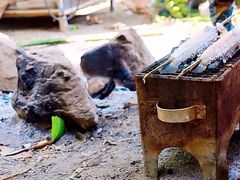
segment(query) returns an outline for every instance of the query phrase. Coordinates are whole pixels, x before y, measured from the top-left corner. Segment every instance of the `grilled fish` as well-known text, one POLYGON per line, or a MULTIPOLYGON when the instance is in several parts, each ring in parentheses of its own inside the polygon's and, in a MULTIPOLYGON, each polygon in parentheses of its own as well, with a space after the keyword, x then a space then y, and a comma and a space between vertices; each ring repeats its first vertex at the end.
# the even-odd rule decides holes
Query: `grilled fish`
POLYGON ((191 72, 196 73, 201 73, 207 69, 210 65, 216 66, 217 65, 222 61, 225 63, 229 58, 233 58, 232 57, 240 48, 240 28, 236 28, 224 34, 204 52, 201 55, 198 59, 200 62, 196 68, 191 72))
POLYGON ((190 39, 187 40, 183 43, 171 54, 169 59, 171 63, 166 66, 162 69, 161 73, 175 73, 178 71, 179 65, 186 62, 191 59, 195 58, 211 45, 214 42, 218 39, 218 31, 216 27, 214 26, 206 26, 193 35, 190 39))

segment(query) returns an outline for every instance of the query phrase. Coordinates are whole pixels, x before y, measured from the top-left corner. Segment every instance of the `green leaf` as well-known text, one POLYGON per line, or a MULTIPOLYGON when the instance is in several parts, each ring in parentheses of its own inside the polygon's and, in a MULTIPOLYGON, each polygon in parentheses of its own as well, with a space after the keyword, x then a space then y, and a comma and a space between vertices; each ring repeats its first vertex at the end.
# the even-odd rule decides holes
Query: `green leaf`
POLYGON ((42 45, 47 44, 57 44, 68 43, 69 41, 67 39, 63 38, 54 38, 50 39, 46 39, 32 40, 19 43, 16 44, 21 47, 28 46, 42 45))
POLYGON ((56 142, 58 140, 63 136, 64 132, 64 120, 61 118, 57 116, 52 116, 52 120, 51 118, 52 123, 51 136, 51 140, 52 142, 56 142))

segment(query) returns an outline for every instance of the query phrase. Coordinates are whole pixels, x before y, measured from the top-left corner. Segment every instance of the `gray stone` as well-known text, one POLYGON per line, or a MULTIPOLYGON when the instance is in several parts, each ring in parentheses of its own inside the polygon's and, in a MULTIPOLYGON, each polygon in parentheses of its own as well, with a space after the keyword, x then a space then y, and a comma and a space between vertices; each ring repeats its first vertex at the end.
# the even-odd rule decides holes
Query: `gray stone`
POLYGON ((119 84, 124 86, 134 91, 135 87, 134 76, 141 70, 154 62, 154 58, 153 57, 145 45, 141 38, 134 29, 129 29, 122 31, 114 38, 107 43, 88 52, 84 54, 81 58, 81 67, 84 73, 88 77, 106 77, 114 80, 119 84))
POLYGON ((59 115, 64 119, 66 123, 70 124, 74 123, 79 125, 85 129, 89 128, 95 125, 98 118, 96 114, 96 107, 89 96, 86 87, 86 83, 74 70, 72 65, 59 50, 50 48, 47 49, 37 50, 24 54, 19 55, 17 60, 18 76, 19 74, 18 84, 18 88, 13 97, 12 104, 19 117, 31 122, 50 121, 52 115, 59 115))
POLYGON ((18 77, 17 74, 16 61, 17 57, 16 50, 17 50, 16 45, 8 36, 2 33, 0 33, 0 83, 0 91, 16 91, 17 87, 17 81, 18 77))

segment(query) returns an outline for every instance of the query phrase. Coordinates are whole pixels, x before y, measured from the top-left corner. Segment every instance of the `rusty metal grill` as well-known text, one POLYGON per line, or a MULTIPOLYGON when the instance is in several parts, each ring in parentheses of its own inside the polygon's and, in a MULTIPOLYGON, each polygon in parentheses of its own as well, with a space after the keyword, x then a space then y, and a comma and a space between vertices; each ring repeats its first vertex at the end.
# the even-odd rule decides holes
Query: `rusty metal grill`
MULTIPOLYGON (((239 60, 240 60, 240 49, 232 58, 228 60, 226 64, 221 63, 220 65, 213 69, 208 69, 202 73, 201 74, 197 74, 193 73, 190 72, 184 75, 183 76, 182 78, 190 80, 210 81, 215 79, 222 75, 226 70, 230 68, 239 60)), ((156 62, 150 66, 146 69, 143 70, 142 73, 147 73, 149 72, 158 66, 162 63, 163 63, 168 59, 160 59, 160 60, 156 62)), ((164 76, 166 77, 164 78, 176 78, 179 73, 163 74, 162 74, 158 71, 154 71, 156 72, 152 73, 153 75, 164 76)))

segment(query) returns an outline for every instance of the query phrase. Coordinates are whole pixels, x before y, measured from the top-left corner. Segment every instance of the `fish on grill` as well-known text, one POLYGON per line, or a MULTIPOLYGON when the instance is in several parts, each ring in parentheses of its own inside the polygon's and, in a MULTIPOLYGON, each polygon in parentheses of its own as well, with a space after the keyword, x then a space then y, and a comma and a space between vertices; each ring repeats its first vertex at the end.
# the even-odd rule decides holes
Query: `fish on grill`
POLYGON ((191 72, 195 73, 201 73, 207 69, 210 65, 216 66, 221 62, 225 63, 228 59, 232 58, 235 53, 239 50, 240 50, 240 28, 236 28, 232 30, 226 33, 225 33, 204 52, 201 54, 197 61, 199 61, 199 63, 197 67, 191 72))
POLYGON ((206 26, 193 35, 193 36, 184 42, 170 55, 169 60, 170 64, 166 65, 161 71, 161 73, 176 73, 179 69, 179 65, 188 61, 194 59, 205 50, 214 42, 218 39, 218 31, 216 27, 214 26, 206 26))
POLYGON ((146 78, 151 74, 158 70, 159 70, 161 74, 181 72, 178 76, 179 77, 188 72, 192 70, 192 67, 197 67, 195 66, 199 64, 200 60, 188 66, 194 59, 196 59, 211 45, 219 38, 219 33, 222 34, 228 33, 225 27, 224 28, 224 24, 228 22, 235 15, 232 15, 226 19, 221 23, 217 23, 216 26, 207 26, 203 28, 196 33, 190 38, 186 40, 182 43, 178 47, 173 49, 170 54, 161 59, 160 64, 152 70, 144 75, 143 79, 142 79, 144 83, 146 82, 146 78), (184 67, 189 66, 186 68, 184 67))

